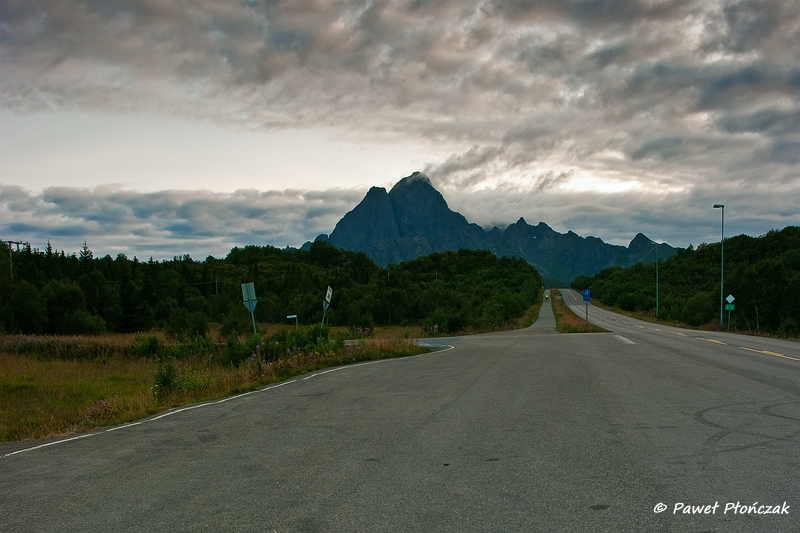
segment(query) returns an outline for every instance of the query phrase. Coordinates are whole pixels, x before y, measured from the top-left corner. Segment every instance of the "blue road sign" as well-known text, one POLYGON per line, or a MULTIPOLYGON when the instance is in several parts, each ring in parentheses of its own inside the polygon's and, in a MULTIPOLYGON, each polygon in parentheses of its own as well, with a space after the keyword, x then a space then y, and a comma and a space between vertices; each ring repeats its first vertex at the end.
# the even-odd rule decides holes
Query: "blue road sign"
POLYGON ((590 301, 590 289, 584 289, 582 293, 583 295, 583 301, 587 301, 586 302, 590 301))

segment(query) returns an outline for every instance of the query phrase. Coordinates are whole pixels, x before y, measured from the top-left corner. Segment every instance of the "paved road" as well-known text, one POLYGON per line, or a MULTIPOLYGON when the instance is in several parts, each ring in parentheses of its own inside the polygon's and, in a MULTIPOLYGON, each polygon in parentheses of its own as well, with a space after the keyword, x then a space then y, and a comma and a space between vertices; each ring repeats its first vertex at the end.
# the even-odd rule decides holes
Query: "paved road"
POLYGON ((452 339, 451 348, 416 357, 358 365, 308 375, 255 393, 180 411, 134 425, 26 451, 40 442, 0 444, 0 529, 4 531, 457 531, 797 531, 800 527, 800 345, 747 338, 736 344, 716 334, 652 331, 626 318, 592 309, 592 317, 613 332, 605 334, 554 334, 551 327, 452 339), (724 514, 726 504, 777 505, 789 515, 724 514), (673 513, 677 503, 714 506, 713 515, 673 513), (668 506, 662 514, 653 512, 659 502, 668 506), (763 350, 752 353, 736 345, 763 350))

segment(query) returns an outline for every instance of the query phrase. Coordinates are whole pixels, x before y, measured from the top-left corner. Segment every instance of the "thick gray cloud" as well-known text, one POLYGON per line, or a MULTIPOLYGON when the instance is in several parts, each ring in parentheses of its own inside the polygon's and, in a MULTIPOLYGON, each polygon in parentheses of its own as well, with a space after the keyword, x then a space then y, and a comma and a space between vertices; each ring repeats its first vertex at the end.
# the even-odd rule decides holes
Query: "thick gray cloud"
MULTIPOLYGON (((615 240, 652 226, 651 236, 683 245, 713 238, 713 227, 705 231, 708 203, 736 204, 742 232, 759 232, 800 222, 800 3, 790 0, 447 0, 435 3, 406 0, 194 0, 149 0, 89 1, 4 0, 0 2, 0 107, 21 112, 60 110, 167 114, 253 130, 326 126, 366 134, 389 133, 432 145, 459 142, 468 147, 462 153, 443 152, 422 168, 467 217, 486 224, 511 222, 512 213, 615 240)), ((106 221, 124 218, 149 235, 180 235, 184 240, 260 238, 295 244, 309 237, 303 226, 326 232, 351 205, 338 204, 320 212, 308 193, 299 194, 283 214, 268 192, 249 203, 235 194, 222 200, 211 193, 165 192, 153 198, 128 192, 49 190, 24 200, 7 188, 6 211, 27 202, 64 231, 109 227, 106 221), (205 218, 224 204, 247 210, 262 223, 242 227, 205 218), (271 213, 312 218, 287 222, 271 213), (80 204, 87 209, 79 222, 71 217, 80 204), (148 223, 173 217, 174 227, 148 223), (262 201, 274 211, 258 211, 262 201)))
POLYGON ((37 195, 15 186, 0 186, 0 233, 4 235, 22 235, 36 247, 43 249, 49 240, 54 248, 64 249, 68 253, 77 251, 85 239, 97 255, 124 253, 130 256, 163 259, 186 253, 201 258, 211 255, 218 257, 226 255, 233 247, 250 245, 295 246, 321 233, 329 232, 344 212, 352 208, 365 194, 366 190, 338 189, 321 192, 312 192, 293 190, 260 192, 253 190, 241 190, 230 194, 205 191, 181 191, 175 190, 147 193, 111 188, 82 189, 54 186, 37 195))

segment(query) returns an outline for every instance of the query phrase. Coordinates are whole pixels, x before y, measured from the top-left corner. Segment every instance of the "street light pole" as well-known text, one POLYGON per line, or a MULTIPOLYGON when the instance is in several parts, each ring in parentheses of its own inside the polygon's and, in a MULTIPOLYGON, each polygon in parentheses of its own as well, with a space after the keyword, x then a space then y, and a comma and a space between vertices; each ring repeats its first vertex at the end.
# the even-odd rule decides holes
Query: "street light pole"
POLYGON ((658 270, 659 264, 659 256, 658 243, 651 240, 651 244, 653 244, 656 252, 656 316, 658 319, 659 313, 659 274, 658 270))
POLYGON ((720 323, 722 326, 723 320, 723 297, 724 291, 723 287, 724 281, 724 204, 714 204, 713 208, 721 208, 721 270, 720 293, 720 323))

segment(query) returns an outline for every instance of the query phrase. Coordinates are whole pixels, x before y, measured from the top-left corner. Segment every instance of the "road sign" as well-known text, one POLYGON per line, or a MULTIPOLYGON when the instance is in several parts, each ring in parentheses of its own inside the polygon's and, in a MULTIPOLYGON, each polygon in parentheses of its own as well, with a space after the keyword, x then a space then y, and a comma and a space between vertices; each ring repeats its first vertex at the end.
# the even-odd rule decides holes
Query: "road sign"
POLYGON ((258 332, 257 331, 254 316, 254 310, 257 304, 257 301, 255 292, 254 283, 250 282, 241 284, 241 288, 243 297, 243 302, 246 308, 250 311, 253 327, 254 333, 258 332))
POLYGON ((323 302, 323 311, 322 324, 324 327, 324 323, 327 310, 329 308, 331 300, 332 294, 332 288, 328 285, 326 294, 325 299, 323 302))
POLYGON ((246 301, 256 300, 256 296, 254 287, 254 283, 245 283, 241 284, 242 293, 243 297, 243 301, 248 302, 246 301))
POLYGON ((590 301, 590 289, 584 289, 583 292, 583 301, 587 301, 586 302, 590 301))
POLYGON ((726 299, 727 303, 724 307, 725 310, 728 311, 728 324, 727 329, 730 330, 730 317, 731 311, 735 310, 735 306, 732 302, 736 299, 732 296, 734 295, 729 295, 726 299))

